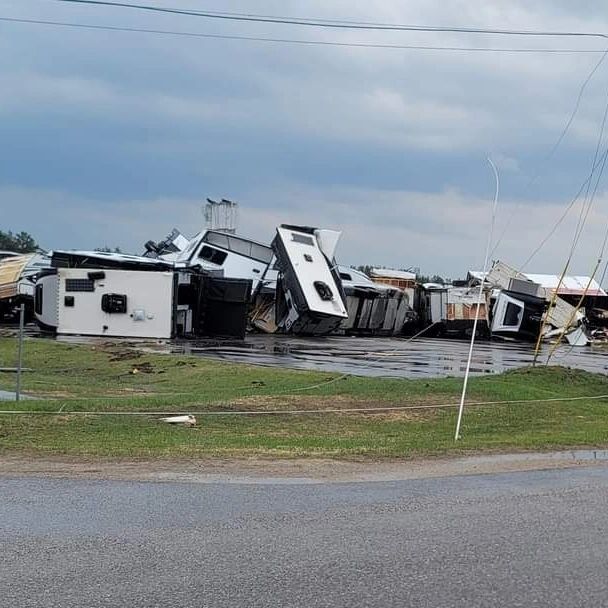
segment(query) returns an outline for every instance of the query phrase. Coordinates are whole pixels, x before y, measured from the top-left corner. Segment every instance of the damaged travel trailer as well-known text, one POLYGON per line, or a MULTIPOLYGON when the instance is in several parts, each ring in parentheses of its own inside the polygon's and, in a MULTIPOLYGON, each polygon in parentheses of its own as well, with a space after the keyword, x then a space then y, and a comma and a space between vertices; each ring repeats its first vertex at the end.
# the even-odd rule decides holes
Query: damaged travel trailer
POLYGON ((272 244, 272 248, 275 255, 278 274, 276 294, 276 323, 278 331, 285 333, 289 332, 306 335, 325 335, 337 330, 348 316, 345 296, 334 255, 341 232, 289 225, 280 225, 272 244))
POLYGON ((372 268, 370 271, 370 277, 373 282, 382 285, 398 289, 407 294, 411 306, 413 306, 417 284, 417 277, 415 273, 408 271, 398 270, 383 268, 372 268))
POLYGON ((36 284, 35 310, 37 322, 42 329, 58 334, 167 339, 182 336, 223 336, 237 338, 244 338, 252 283, 245 279, 229 279, 209 274, 198 268, 177 267, 174 263, 155 258, 98 252, 55 251, 51 256, 52 268, 40 274, 36 284))
POLYGON ((196 267, 206 272, 227 278, 242 279, 247 279, 252 281, 254 293, 259 287, 263 276, 267 281, 272 279, 272 272, 268 271, 273 258, 273 252, 272 248, 252 240, 235 235, 213 230, 206 230, 197 234, 189 241, 187 246, 176 256, 174 260, 177 267, 190 268, 196 267))
POLYGON ((0 252, 2 255, 0 261, 0 320, 9 320, 17 318, 17 311, 21 304, 25 304, 25 316, 27 322, 34 318, 34 292, 36 275, 50 264, 46 255, 37 253, 27 254, 17 254, 10 252, 0 252))
POLYGON ((418 310, 422 327, 433 327, 429 335, 465 336, 471 334, 477 314, 478 316, 477 335, 484 337, 489 337, 489 310, 487 294, 482 292, 481 299, 478 287, 461 287, 428 283, 421 286, 418 297, 418 310))
POLYGON ((502 290, 498 295, 493 307, 491 329, 492 335, 507 338, 518 339, 528 341, 536 341, 540 332, 543 316, 547 308, 547 303, 544 299, 531 294, 520 291, 514 291, 502 290))
MULTIPOLYGON (((563 296, 568 295, 575 298, 573 303, 578 304, 578 300, 585 294, 585 287, 579 286, 578 291, 571 288, 572 283, 581 283, 580 277, 564 277, 562 284, 569 293, 562 295, 558 289, 559 278, 551 275, 531 275, 522 273, 502 262, 497 261, 485 276, 479 272, 469 272, 470 284, 478 284, 483 280, 487 285, 487 290, 493 302, 491 317, 492 336, 529 341, 537 339, 544 324, 544 339, 551 339, 563 333, 567 337, 574 332, 578 332, 573 344, 582 345, 589 342, 581 339, 579 328, 584 330, 585 318, 585 311, 568 302, 563 296)), ((605 294, 598 284, 594 291, 594 298, 605 294)), ((584 278, 585 285, 592 285, 591 278, 584 278)))
POLYGON ((401 333, 405 324, 411 323, 415 317, 412 307, 414 290, 411 286, 415 276, 411 273, 398 273, 398 277, 379 270, 374 280, 353 269, 336 266, 334 256, 340 234, 334 231, 297 227, 288 227, 300 233, 302 241, 313 240, 313 246, 300 242, 312 258, 311 247, 319 249, 315 254, 317 261, 311 266, 297 267, 290 258, 292 245, 279 246, 280 233, 271 247, 237 234, 220 230, 205 230, 188 240, 176 228, 164 239, 157 243, 148 241, 144 256, 173 261, 178 265, 186 267, 198 266, 208 272, 226 277, 251 279, 253 285, 251 313, 248 324, 252 330, 267 333, 277 332, 299 334, 346 333, 350 335, 391 335, 401 333), (307 285, 305 273, 318 274, 319 283, 333 284, 332 293, 341 294, 332 303, 314 301, 321 296, 317 292, 308 292, 299 285, 307 285), (339 323, 334 317, 339 301, 346 302, 348 316, 339 323), (286 290, 298 300, 288 313, 286 290), (396 280, 402 281, 407 278, 407 290, 391 283, 396 280), (292 286, 287 288, 285 280, 279 281, 279 273, 292 286), (300 322, 291 322, 295 315, 300 315, 300 322), (305 322, 301 313, 305 313, 309 319, 305 322), (381 283, 385 274, 387 283, 381 283))
POLYGON ((416 317, 411 305, 411 299, 403 289, 375 282, 365 274, 354 269, 340 266, 339 273, 346 298, 348 317, 340 326, 341 331, 348 335, 397 335, 403 333, 405 325, 414 322, 416 317))

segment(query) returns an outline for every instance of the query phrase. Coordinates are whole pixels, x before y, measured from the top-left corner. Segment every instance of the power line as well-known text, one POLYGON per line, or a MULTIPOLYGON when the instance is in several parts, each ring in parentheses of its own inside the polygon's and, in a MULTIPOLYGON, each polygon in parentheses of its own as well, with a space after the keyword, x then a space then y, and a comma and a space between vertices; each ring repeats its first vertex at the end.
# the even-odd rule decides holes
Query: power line
POLYGON ((226 40, 248 41, 269 43, 344 47, 407 50, 463 52, 474 52, 544 54, 595 54, 606 53, 602 50, 561 48, 524 48, 480 47, 436 46, 346 42, 264 37, 215 34, 119 26, 100 25, 94 24, 18 18, 0 17, 0 22, 42 25, 71 28, 111 31, 133 33, 142 33, 171 36, 226 40))
MULTIPOLYGON (((316 409, 280 410, 202 410, 198 411, 178 410, 169 411, 139 410, 29 410, 14 409, 10 410, 0 410, 0 415, 33 415, 52 416, 56 415, 67 416, 75 415, 86 416, 167 416, 184 414, 185 415, 208 416, 265 416, 327 414, 362 413, 372 413, 377 412, 459 408, 459 403, 428 404, 427 403, 402 406, 390 406, 316 409)), ((526 405, 534 403, 554 403, 584 401, 600 401, 608 399, 608 393, 599 395, 504 400, 500 401, 488 401, 468 402, 467 406, 483 407, 487 406, 526 405)))
MULTIPOLYGON (((600 157, 599 154, 603 139, 608 115, 608 100, 607 100, 602 119, 591 169, 587 178, 583 183, 575 196, 547 235, 522 266, 520 270, 521 273, 534 256, 539 252, 556 230, 577 201, 582 191, 586 188, 585 195, 581 207, 573 239, 569 256, 566 262, 565 269, 560 280, 557 290, 569 266, 585 226, 598 189, 599 183, 606 167, 606 162, 608 158, 608 146, 600 157), (591 197, 589 198, 590 187, 599 166, 599 169, 591 197)), ((608 233, 607 231, 600 257, 602 257, 608 238, 608 233)))
POLYGON ((521 273, 540 251, 559 227, 570 211, 574 206, 588 183, 593 180, 593 176, 597 168, 605 161, 608 156, 608 148, 607 148, 592 168, 591 172, 586 179, 581 185, 578 191, 572 199, 562 214, 558 219, 544 238, 519 269, 521 273))
POLYGON ((608 34, 596 32, 551 31, 463 27, 435 26, 402 24, 388 24, 326 20, 314 18, 305 19, 301 18, 266 16, 258 16, 240 13, 222 13, 210 11, 197 11, 123 2, 112 2, 105 0, 53 0, 58 2, 96 6, 127 8, 143 11, 173 14, 213 19, 247 22, 265 23, 336 29, 390 31, 440 32, 529 36, 554 37, 585 37, 608 38, 608 34))
MULTIPOLYGON (((608 54, 608 49, 603 52, 601 57, 589 73, 579 89, 576 101, 568 120, 565 125, 556 141, 549 152, 544 158, 533 176, 525 186, 524 191, 528 191, 541 175, 543 170, 556 152, 569 130, 578 112, 585 89, 605 59, 608 54)), ((497 242, 491 254, 493 256, 499 247, 506 235, 512 221, 521 208, 523 203, 520 203, 511 213, 508 218, 497 242)), ((588 182, 590 186, 591 180, 588 182)))

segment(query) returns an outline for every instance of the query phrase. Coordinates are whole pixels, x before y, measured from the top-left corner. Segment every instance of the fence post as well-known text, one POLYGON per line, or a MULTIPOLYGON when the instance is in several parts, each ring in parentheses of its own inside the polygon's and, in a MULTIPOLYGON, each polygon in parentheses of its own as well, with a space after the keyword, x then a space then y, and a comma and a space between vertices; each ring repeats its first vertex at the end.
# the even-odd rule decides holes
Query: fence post
POLYGON ((17 372, 16 389, 16 402, 20 401, 21 389, 22 360, 23 350, 24 329, 25 307, 23 302, 20 306, 19 319, 18 348, 17 372))

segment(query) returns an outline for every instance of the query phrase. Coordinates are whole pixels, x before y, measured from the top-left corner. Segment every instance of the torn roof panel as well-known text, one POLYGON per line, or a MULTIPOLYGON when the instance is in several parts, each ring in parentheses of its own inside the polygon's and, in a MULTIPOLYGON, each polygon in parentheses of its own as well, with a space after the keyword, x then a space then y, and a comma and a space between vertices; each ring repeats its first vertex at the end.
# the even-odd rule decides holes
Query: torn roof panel
POLYGON ((370 271, 370 275, 375 278, 390 278, 406 280, 416 280, 416 274, 407 271, 403 271, 383 268, 372 268, 370 271))
POLYGON ((22 276, 22 274, 27 266, 34 257, 34 254, 26 254, 24 255, 15 256, 4 258, 0 263, 0 299, 14 297, 18 292, 18 283, 22 276))
MULTIPOLYGON (((588 276, 576 275, 566 275, 562 281, 558 291, 558 295, 583 295, 587 288, 586 295, 591 296, 604 296, 608 295, 601 287, 597 281, 588 276)), ((560 276, 547 274, 522 273, 527 279, 542 286, 544 288, 554 292, 560 282, 560 276)), ((470 270, 468 274, 469 279, 473 279, 480 280, 488 274, 480 271, 476 271, 470 270)))
POLYGON ((556 275, 534 274, 530 274, 526 273, 526 277, 530 280, 541 285, 542 287, 554 291, 559 284, 558 295, 583 295, 586 289, 586 295, 591 296, 607 296, 606 292, 602 289, 598 282, 588 276, 565 276, 560 285, 560 277, 556 275))

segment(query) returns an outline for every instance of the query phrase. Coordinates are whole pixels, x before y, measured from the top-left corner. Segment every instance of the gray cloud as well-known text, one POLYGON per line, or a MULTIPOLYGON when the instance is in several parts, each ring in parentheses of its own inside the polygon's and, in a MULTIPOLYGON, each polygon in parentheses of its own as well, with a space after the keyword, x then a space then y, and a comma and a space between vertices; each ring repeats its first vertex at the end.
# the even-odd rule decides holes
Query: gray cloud
MULTIPOLYGON (((242 232, 269 241, 274 223, 292 220, 344 228, 344 261, 411 265, 454 275, 479 262, 493 184, 484 159, 490 153, 502 171, 504 209, 516 208, 517 241, 505 243, 505 256, 514 259, 540 239, 583 180, 591 159, 604 106, 607 60, 587 89, 577 117, 559 152, 543 166, 543 160, 570 115, 580 85, 599 57, 595 55, 505 55, 290 46, 59 29, 3 24, 0 53, 6 60, 0 76, 0 186, 3 227, 35 231, 48 246, 80 247, 116 244, 136 250, 145 239, 159 236, 176 224, 194 233, 200 224, 199 202, 206 195, 230 196, 243 202, 242 232), (539 167, 544 170, 533 188, 525 187, 539 167)), ((555 29, 600 30, 608 25, 598 2, 584 9, 565 2, 440 2, 375 3, 339 0, 306 3, 267 1, 259 12, 408 23, 555 29)), ((413 44, 599 47, 596 41, 323 31, 216 23, 176 17, 160 18, 128 12, 11 2, 12 16, 209 32, 413 44)), ((543 270, 558 270, 562 243, 568 239, 567 225, 538 257, 543 270)), ((605 224, 605 204, 601 197, 586 240, 588 256, 598 238, 596 226, 605 224)), ((223 3, 222 10, 252 10, 244 1, 223 3)), ((182 0, 179 6, 217 9, 213 4, 182 0)))

